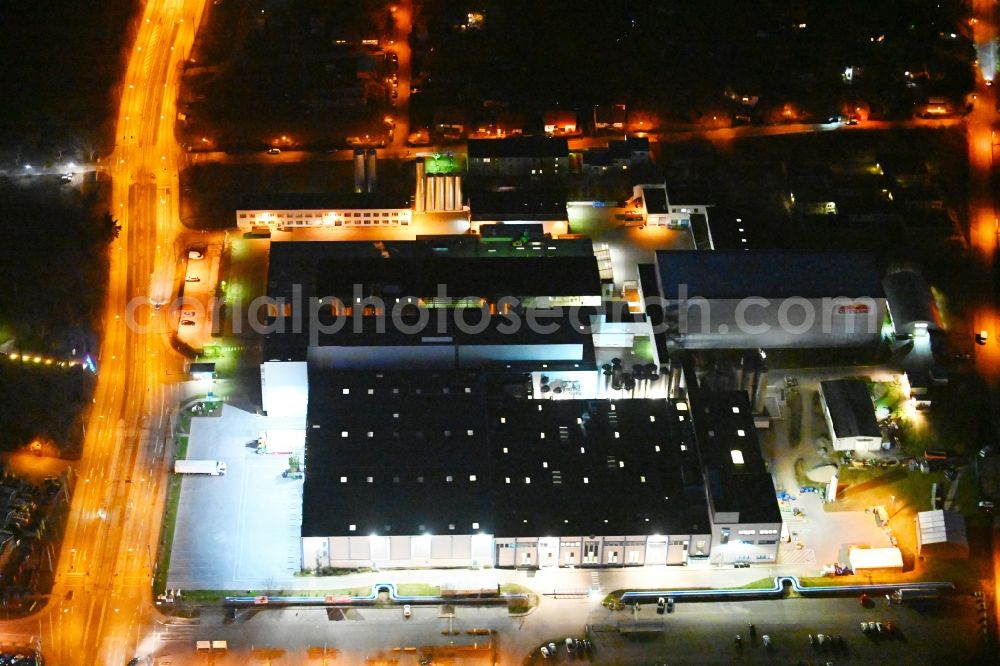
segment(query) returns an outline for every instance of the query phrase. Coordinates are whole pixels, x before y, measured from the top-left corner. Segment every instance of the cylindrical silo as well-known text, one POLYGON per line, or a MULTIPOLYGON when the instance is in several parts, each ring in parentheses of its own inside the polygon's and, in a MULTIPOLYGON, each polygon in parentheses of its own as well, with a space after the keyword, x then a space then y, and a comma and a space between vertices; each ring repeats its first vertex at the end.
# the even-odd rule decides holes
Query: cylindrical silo
POLYGON ((454 177, 450 175, 444 175, 445 187, 444 202, 443 209, 447 211, 454 210, 453 206, 454 190, 454 177))
POLYGON ((371 193, 377 191, 377 163, 376 150, 372 148, 367 150, 365 164, 367 191, 371 193))
POLYGON ((668 397, 675 398, 679 395, 682 388, 682 370, 679 364, 675 366, 671 367, 669 379, 668 397))
POLYGON ((434 178, 437 182, 435 190, 434 210, 439 211, 444 210, 445 184, 445 177, 441 174, 436 174, 434 178))
POLYGON ((431 211, 435 210, 436 193, 438 185, 438 180, 435 174, 431 174, 426 177, 426 189, 427 193, 426 210, 431 211))
POLYGON ((365 191, 365 163, 364 150, 359 148, 354 150, 354 193, 360 193, 365 191))
POLYGON ((459 175, 454 176, 455 180, 454 193, 455 191, 455 205, 454 210, 462 210, 463 206, 462 181, 462 177, 459 175))
POLYGON ((416 187, 414 201, 415 212, 420 213, 425 210, 425 203, 424 199, 425 195, 425 166, 423 158, 418 158, 415 163, 416 171, 416 187))
POLYGON ((768 371, 766 367, 761 367, 757 373, 757 383, 753 403, 753 408, 755 413, 760 414, 764 413, 766 409, 767 387, 768 371))

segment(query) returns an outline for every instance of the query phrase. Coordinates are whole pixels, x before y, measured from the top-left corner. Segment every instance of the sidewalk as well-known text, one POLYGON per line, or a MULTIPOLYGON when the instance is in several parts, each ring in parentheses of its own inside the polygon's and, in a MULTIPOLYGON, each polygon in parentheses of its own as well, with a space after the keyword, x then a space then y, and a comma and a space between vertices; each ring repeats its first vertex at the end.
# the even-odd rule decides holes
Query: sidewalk
POLYGON ((748 568, 718 567, 702 561, 685 567, 643 567, 608 569, 589 569, 547 568, 534 571, 499 569, 432 569, 390 570, 321 577, 305 576, 273 581, 273 587, 285 591, 329 590, 372 585, 379 583, 423 583, 437 586, 443 583, 487 587, 497 584, 516 583, 527 587, 540 594, 596 591, 603 595, 618 589, 644 589, 697 587, 718 588, 738 587, 765 577, 772 578, 779 575, 810 575, 815 573, 815 566, 791 565, 755 565, 748 568))

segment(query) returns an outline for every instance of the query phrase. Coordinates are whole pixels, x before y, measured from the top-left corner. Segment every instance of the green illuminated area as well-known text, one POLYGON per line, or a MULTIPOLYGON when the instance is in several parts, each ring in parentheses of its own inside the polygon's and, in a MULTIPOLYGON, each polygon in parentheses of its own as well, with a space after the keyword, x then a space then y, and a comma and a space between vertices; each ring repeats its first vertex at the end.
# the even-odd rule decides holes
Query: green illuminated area
POLYGON ((459 175, 463 173, 464 169, 460 159, 451 154, 435 154, 430 157, 426 157, 424 161, 426 174, 445 174, 450 175, 454 174, 459 175))

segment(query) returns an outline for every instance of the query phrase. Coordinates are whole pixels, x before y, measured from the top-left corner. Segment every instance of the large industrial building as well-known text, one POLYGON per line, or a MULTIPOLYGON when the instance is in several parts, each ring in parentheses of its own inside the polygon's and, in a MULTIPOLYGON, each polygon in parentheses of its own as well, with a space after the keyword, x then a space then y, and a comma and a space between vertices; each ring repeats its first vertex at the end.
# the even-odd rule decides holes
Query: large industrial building
POLYGON ((666 337, 683 348, 748 349, 856 347, 875 347, 880 341, 886 316, 886 301, 874 257, 867 253, 834 251, 658 251, 656 255, 659 295, 662 299, 666 337))
POLYGON ((391 567, 492 565, 502 567, 685 565, 696 559, 717 563, 774 562, 781 525, 773 484, 763 466, 745 393, 704 394, 707 409, 700 418, 708 440, 695 435, 691 418, 699 407, 657 399, 606 400, 540 399, 532 396, 530 379, 522 372, 311 372, 302 537, 304 567, 391 567))
POLYGON ((492 363, 549 362, 593 367, 593 344, 567 311, 552 310, 558 306, 598 307, 601 289, 596 259, 589 239, 532 242, 485 240, 472 236, 440 237, 413 241, 356 242, 331 243, 293 242, 275 244, 271 251, 268 292, 271 310, 265 344, 265 361, 306 362, 316 368, 437 368, 476 367, 492 363))
POLYGON ((264 410, 298 432, 305 442, 302 548, 304 567, 500 566, 505 567, 682 565, 691 562, 774 562, 781 525, 774 488, 761 457, 746 393, 679 392, 675 398, 599 399, 601 372, 595 361, 594 334, 585 324, 606 319, 597 261, 589 239, 527 240, 485 236, 426 237, 415 241, 276 243, 271 247, 262 386, 264 410))

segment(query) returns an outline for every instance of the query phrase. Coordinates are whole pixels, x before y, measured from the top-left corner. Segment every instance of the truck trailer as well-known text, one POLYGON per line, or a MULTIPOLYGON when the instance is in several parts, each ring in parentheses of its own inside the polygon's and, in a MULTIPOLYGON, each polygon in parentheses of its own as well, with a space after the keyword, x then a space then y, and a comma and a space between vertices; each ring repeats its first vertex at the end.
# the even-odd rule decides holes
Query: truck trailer
POLYGON ((904 603, 924 603, 936 600, 940 597, 940 593, 937 589, 919 588, 902 588, 892 593, 891 598, 892 602, 899 604, 904 603))
POLYGON ((226 463, 221 461, 213 460, 176 460, 174 472, 180 474, 205 474, 215 476, 224 475, 226 472, 226 463))

